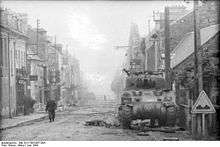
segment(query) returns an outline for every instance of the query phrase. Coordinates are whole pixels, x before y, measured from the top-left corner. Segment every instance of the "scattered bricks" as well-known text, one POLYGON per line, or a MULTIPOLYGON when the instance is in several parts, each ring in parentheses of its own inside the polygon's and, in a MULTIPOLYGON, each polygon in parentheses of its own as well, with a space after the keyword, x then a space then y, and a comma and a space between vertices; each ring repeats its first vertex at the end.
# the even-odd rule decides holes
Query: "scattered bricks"
POLYGON ((93 120, 89 121, 86 121, 84 125, 87 126, 97 126, 109 128, 116 127, 120 127, 120 125, 116 123, 112 124, 113 123, 108 123, 102 120, 93 120))
POLYGON ((141 125, 148 126, 150 126, 150 121, 152 120, 148 119, 143 120, 141 121, 141 125))
POLYGON ((142 120, 138 119, 137 120, 133 120, 130 125, 130 128, 136 130, 143 130, 145 128, 149 128, 150 126, 150 124, 151 120, 149 119, 142 120))
POLYGON ((88 121, 84 124, 87 126, 106 126, 107 125, 106 122, 105 122, 102 120, 91 120, 93 121, 88 121))
POLYGON ((131 121, 131 125, 136 126, 140 125, 141 121, 140 119, 136 119, 138 120, 133 120, 131 121))

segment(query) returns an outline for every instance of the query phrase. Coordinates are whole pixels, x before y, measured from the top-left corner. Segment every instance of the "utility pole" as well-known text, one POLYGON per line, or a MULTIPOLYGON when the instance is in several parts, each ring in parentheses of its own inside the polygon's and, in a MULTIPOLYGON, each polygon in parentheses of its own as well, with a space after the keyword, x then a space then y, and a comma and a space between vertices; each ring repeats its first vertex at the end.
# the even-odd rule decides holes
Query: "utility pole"
POLYGON ((47 81, 47 67, 46 66, 42 66, 43 70, 43 74, 44 80, 43 78, 44 84, 44 96, 43 103, 46 103, 48 100, 48 94, 46 94, 47 88, 48 90, 47 81))
POLYGON ((38 46, 39 43, 39 36, 38 35, 39 31, 39 27, 40 23, 38 18, 37 21, 37 29, 36 40, 37 44, 36 42, 37 50, 37 55, 38 53, 39 49, 38 51, 39 45, 38 46))
MULTIPOLYGON (((194 102, 197 98, 199 94, 200 90, 201 92, 203 88, 203 83, 202 72, 203 74, 202 67, 202 56, 201 56, 198 54, 198 50, 199 50, 201 44, 200 35, 200 29, 198 25, 199 25, 198 4, 198 0, 194 0, 193 3, 193 7, 194 27, 193 25, 194 31, 194 85, 194 97, 192 101, 194 102)), ((200 114, 198 114, 197 117, 194 114, 192 117, 192 133, 194 137, 195 135, 196 134, 201 134, 202 128, 201 129, 202 124, 201 119, 202 121, 202 118, 200 114), (196 124, 196 120, 197 122, 197 127, 196 124), (196 133, 197 131, 199 133, 196 133)), ((201 54, 202 55, 202 52, 201 54)))
POLYGON ((203 84, 201 78, 202 80, 202 70, 201 66, 202 60, 201 56, 199 57, 198 51, 200 47, 201 43, 200 36, 200 30, 198 24, 199 26, 198 9, 198 0, 194 0, 193 3, 194 1, 193 9, 194 9, 193 13, 194 21, 194 27, 193 25, 194 29, 194 72, 195 86, 194 91, 195 89, 195 95, 194 99, 195 101, 199 94, 199 93, 203 88, 203 84))
POLYGON ((170 71, 171 70, 170 67, 170 35, 169 20, 169 8, 167 5, 165 8, 165 74, 166 86, 167 90, 171 90, 171 86, 170 71))

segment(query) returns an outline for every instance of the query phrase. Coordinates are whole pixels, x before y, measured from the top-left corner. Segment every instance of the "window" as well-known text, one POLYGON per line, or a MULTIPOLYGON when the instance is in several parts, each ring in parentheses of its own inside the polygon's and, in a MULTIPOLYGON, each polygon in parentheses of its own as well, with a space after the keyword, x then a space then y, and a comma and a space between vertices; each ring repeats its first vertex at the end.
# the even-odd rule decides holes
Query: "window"
POLYGON ((26 55, 24 51, 23 54, 23 66, 25 66, 25 65, 26 61, 25 63, 26 59, 26 55))
POLYGON ((17 63, 19 68, 19 66, 20 55, 20 51, 18 49, 18 58, 17 63))
POLYGON ((10 72, 12 77, 13 75, 13 59, 12 61, 13 57, 13 54, 11 53, 13 53, 11 49, 10 50, 10 72))
POLYGON ((19 48, 19 62, 18 60, 19 64, 19 69, 21 66, 21 62, 22 54, 19 48))
MULTIPOLYGON (((0 50, 0 66, 3 66, 3 52, 4 52, 4 44, 3 44, 4 43, 4 39, 3 38, 1 38, 1 40, 0 39, 1 43, 0 43, 1 44, 1 50, 0 50)), ((1 36, 2 37, 2 36, 1 36)))
POLYGON ((8 65, 8 51, 7 40, 5 37, 3 40, 3 67, 4 65, 7 69, 8 65))
POLYGON ((15 59, 17 62, 17 50, 15 48, 15 59))
POLYGON ((21 50, 21 52, 20 65, 20 69, 23 65, 23 52, 21 50))
POLYGON ((16 58, 14 57, 15 55, 15 53, 13 57, 13 52, 14 51, 16 54, 16 42, 13 42, 13 51, 12 51, 11 49, 11 56, 10 60, 11 58, 11 63, 10 63, 12 67, 11 68, 11 73, 12 77, 15 71, 14 70, 14 66, 16 61, 12 59, 16 58))

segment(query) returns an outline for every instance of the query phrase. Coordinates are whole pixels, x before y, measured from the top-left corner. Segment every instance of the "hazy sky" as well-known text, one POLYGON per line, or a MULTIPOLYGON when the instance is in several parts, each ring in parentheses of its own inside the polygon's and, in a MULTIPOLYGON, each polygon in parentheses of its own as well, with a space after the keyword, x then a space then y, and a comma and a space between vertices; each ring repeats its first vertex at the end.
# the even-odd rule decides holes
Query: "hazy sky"
MULTIPOLYGON (((121 66, 125 52, 122 50, 115 50, 114 46, 121 45, 127 45, 128 41, 131 21, 138 24, 140 34, 145 36, 148 32, 148 19, 152 20, 153 11, 163 11, 166 4, 173 5, 181 5, 186 3, 179 1, 168 2, 158 1, 77 1, 73 2, 69 1, 64 2, 62 1, 49 1, 45 2, 35 1, 15 1, 13 2, 7 1, 2 3, 2 6, 9 8, 14 11, 17 12, 27 13, 29 18, 28 22, 32 27, 36 27, 36 20, 40 18, 40 26, 46 29, 49 35, 54 36, 55 34, 58 42, 64 44, 65 48, 67 44, 69 51, 80 61, 80 66, 89 84, 89 88, 97 94, 111 94, 110 85, 117 68, 121 66)), ((151 20, 151 29, 154 24, 151 20)))

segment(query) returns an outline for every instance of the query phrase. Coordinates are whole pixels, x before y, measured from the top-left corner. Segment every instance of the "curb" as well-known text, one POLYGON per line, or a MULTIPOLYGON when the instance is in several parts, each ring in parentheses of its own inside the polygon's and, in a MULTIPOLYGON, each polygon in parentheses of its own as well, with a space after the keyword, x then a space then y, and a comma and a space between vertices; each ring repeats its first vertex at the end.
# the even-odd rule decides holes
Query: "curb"
POLYGON ((13 128, 16 127, 24 126, 26 123, 30 123, 36 121, 40 121, 46 118, 47 117, 49 116, 47 115, 34 119, 30 120, 18 123, 18 124, 5 127, 2 128, 1 126, 0 131, 13 128))

